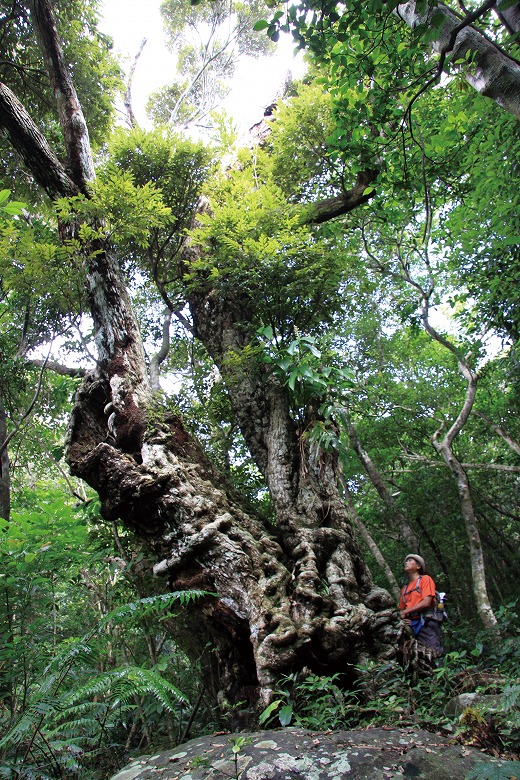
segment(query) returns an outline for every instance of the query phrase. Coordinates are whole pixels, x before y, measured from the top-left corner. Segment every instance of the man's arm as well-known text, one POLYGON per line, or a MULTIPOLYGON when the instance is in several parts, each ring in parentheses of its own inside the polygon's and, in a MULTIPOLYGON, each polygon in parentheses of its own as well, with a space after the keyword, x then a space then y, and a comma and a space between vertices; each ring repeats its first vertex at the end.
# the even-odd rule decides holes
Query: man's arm
POLYGON ((405 608, 400 610, 400 614, 402 618, 406 617, 411 613, 420 612, 428 609, 432 604, 433 600, 433 596, 424 596, 421 600, 412 607, 405 608))

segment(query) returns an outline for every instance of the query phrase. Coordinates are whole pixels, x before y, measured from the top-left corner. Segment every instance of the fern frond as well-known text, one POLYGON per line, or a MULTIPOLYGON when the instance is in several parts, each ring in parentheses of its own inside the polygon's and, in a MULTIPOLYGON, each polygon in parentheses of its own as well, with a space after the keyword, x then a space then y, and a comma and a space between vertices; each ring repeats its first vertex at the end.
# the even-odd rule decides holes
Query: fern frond
POLYGON ((0 748, 19 745, 27 738, 33 734, 34 730, 38 728, 43 719, 51 719, 54 714, 63 706, 61 701, 54 697, 43 697, 35 701, 31 702, 5 735, 0 740, 0 748))
POLYGON ((99 628, 102 629, 109 623, 114 623, 118 624, 122 622, 127 623, 129 619, 140 619, 163 611, 176 602, 184 606, 205 596, 215 596, 216 594, 201 590, 187 590, 185 591, 175 591, 144 598, 126 604, 115 609, 110 612, 100 621, 99 628))
POLYGON ((163 678, 160 674, 155 671, 135 666, 130 666, 108 671, 98 676, 79 688, 72 691, 67 695, 66 700, 68 706, 72 706, 94 697, 103 697, 113 707, 127 704, 132 697, 137 696, 150 695, 157 699, 167 710, 173 711, 178 703, 187 703, 187 698, 180 690, 163 678))

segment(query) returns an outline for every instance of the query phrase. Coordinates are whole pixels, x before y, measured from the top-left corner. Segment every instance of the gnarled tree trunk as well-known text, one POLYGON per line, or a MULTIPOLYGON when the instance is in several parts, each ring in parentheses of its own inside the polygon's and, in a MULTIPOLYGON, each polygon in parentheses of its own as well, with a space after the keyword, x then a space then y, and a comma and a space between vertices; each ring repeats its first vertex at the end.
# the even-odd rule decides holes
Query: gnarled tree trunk
MULTIPOLYGON (((212 290, 192 295, 190 302, 196 330, 225 377, 245 439, 269 487, 276 515, 274 526, 245 508, 175 415, 159 416, 150 403, 152 396, 141 338, 118 262, 109 244, 85 248, 87 287, 98 347, 98 366, 84 381, 75 401, 68 432, 67 455, 71 470, 99 492, 104 517, 124 522, 146 540, 157 556, 156 574, 167 576, 170 588, 202 588, 214 593, 191 612, 199 640, 211 640, 218 663, 218 682, 222 699, 268 703, 278 675, 307 668, 324 673, 343 671, 367 657, 387 658, 394 657, 403 626, 387 592, 374 587, 362 558, 338 490, 336 461, 326 453, 319 461, 312 460, 291 419, 286 389, 259 368, 237 375, 226 368, 226 354, 247 344, 251 316, 240 299, 219 299, 212 290)), ((36 179, 51 197, 87 192, 93 169, 88 151, 88 136, 75 91, 61 54, 49 0, 34 0, 34 18, 57 103, 69 160, 67 168, 56 158, 26 112, 7 89, 0 90, 3 111, 0 122, 36 179)))

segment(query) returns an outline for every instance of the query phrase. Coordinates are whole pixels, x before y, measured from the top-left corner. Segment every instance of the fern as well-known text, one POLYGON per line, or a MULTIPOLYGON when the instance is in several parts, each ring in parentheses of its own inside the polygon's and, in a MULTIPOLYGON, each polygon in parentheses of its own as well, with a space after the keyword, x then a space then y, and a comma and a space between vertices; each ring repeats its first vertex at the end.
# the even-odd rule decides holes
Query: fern
POLYGON ((48 661, 38 679, 26 691, 26 706, 0 740, 0 749, 4 751, 5 763, 0 772, 0 777, 41 780, 75 775, 96 752, 105 750, 108 742, 113 745, 113 735, 126 729, 125 720, 133 718, 137 707, 174 712, 189 700, 177 687, 162 677, 158 669, 146 669, 136 665, 99 672, 96 667, 112 632, 104 631, 108 626, 121 625, 125 627, 151 616, 164 615, 174 603, 184 606, 208 594, 204 591, 177 591, 138 600, 111 611, 91 630, 82 637, 64 640, 53 657, 48 661))
POLYGON ((131 697, 147 695, 153 696, 166 710, 173 711, 178 703, 187 703, 187 699, 182 692, 153 670, 132 666, 108 671, 91 680, 83 686, 70 692, 66 701, 72 705, 95 696, 99 697, 103 696, 110 703, 111 707, 127 704, 131 697))
POLYGON ((109 623, 119 624, 131 620, 136 620, 161 613, 177 601, 182 607, 205 596, 215 596, 215 594, 201 590, 189 590, 187 591, 174 591, 140 599, 134 602, 130 602, 111 611, 100 621, 99 628, 101 630, 109 623))

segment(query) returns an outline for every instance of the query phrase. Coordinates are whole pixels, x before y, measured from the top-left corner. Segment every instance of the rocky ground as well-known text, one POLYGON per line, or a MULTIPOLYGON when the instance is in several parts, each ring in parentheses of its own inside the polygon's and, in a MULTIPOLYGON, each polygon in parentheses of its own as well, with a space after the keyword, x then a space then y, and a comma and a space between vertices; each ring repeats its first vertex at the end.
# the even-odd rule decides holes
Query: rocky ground
POLYGON ((448 738, 411 728, 399 729, 375 728, 363 730, 324 732, 312 732, 296 728, 260 732, 212 735, 194 739, 169 751, 151 756, 141 756, 110 780, 215 780, 330 780, 388 780, 402 778, 417 780, 465 780, 483 763, 493 763, 499 772, 500 761, 484 754, 477 749, 451 744, 448 738))

